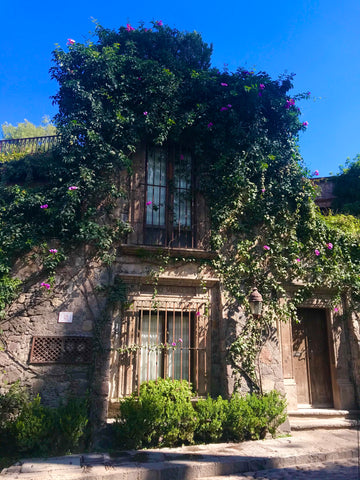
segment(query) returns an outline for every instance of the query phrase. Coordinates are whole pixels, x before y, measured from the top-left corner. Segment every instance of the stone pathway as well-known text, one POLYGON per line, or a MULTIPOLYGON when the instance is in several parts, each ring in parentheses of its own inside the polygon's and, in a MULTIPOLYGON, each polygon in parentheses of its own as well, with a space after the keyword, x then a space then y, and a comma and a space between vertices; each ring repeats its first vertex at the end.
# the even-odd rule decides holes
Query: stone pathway
POLYGON ((289 468, 264 470, 255 472, 248 472, 234 475, 226 476, 207 477, 199 480, 288 480, 360 480, 360 460, 355 459, 349 459, 339 460, 335 462, 327 462, 303 465, 289 468))

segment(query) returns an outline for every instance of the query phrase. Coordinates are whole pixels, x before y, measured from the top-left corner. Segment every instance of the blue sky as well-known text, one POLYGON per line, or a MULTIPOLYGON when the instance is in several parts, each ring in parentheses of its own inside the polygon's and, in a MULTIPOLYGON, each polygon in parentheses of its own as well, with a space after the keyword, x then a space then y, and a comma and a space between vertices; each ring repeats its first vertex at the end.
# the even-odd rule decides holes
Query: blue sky
POLYGON ((309 122, 309 128, 300 136, 300 150, 306 166, 312 171, 318 170, 321 176, 338 172, 340 164, 360 153, 360 91, 360 0, 279 0, 267 1, 231 0, 219 2, 200 0, 183 0, 179 2, 139 0, 135 2, 80 0, 59 3, 55 2, 17 0, 15 9, 8 1, 1 6, 0 55, 0 124, 7 122, 15 124, 26 119, 36 124, 40 123, 44 114, 52 116, 57 112, 49 97, 57 92, 57 84, 50 79, 51 53, 56 43, 65 48, 67 38, 72 38, 79 42, 89 39, 94 28, 92 17, 105 27, 116 28, 129 22, 135 27, 141 21, 160 20, 180 30, 199 31, 204 40, 214 45, 213 65, 222 68, 225 63, 231 71, 241 66, 267 72, 274 78, 284 73, 296 73, 293 93, 311 91, 311 100, 301 102, 302 119, 309 122))

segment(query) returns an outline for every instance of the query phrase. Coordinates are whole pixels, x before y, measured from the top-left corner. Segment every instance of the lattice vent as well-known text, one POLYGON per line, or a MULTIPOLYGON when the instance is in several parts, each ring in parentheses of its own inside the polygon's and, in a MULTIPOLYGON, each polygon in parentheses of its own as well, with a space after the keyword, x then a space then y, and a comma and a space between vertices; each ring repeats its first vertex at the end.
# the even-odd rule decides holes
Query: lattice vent
POLYGON ((64 363, 69 364, 90 363, 92 350, 92 342, 90 337, 84 337, 67 336, 63 337, 33 337, 33 340, 30 357, 30 363, 64 363))

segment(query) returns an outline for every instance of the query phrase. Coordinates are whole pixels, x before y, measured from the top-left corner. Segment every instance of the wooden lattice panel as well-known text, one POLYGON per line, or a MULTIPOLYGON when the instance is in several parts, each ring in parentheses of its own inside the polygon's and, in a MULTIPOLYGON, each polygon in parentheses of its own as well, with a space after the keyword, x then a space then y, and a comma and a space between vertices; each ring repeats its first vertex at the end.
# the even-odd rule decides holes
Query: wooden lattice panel
POLYGON ((88 363, 91 361, 92 345, 91 337, 63 336, 65 337, 33 337, 30 359, 30 363, 53 363, 80 364, 88 363))

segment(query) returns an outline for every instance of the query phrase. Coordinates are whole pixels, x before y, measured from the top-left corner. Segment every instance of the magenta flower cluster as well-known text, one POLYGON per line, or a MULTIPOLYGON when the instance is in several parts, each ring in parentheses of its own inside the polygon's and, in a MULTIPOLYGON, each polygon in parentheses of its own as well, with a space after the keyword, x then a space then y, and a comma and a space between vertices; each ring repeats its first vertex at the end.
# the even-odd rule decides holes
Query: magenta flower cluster
POLYGON ((68 190, 72 191, 75 190, 76 190, 80 187, 75 186, 72 186, 68 187, 68 190))
POLYGON ((44 204, 39 207, 42 209, 47 209, 48 208, 48 204, 44 204))
POLYGON ((42 281, 41 286, 47 289, 48 291, 51 287, 50 284, 43 282, 42 281))
POLYGON ((56 249, 49 249, 49 253, 54 254, 58 253, 58 250, 56 249))
POLYGON ((75 44, 75 40, 74 40, 70 38, 68 38, 67 41, 67 46, 70 46, 75 44))
POLYGON ((288 109, 292 106, 296 105, 295 104, 295 103, 294 99, 290 99, 286 101, 286 103, 285 107, 288 109))
POLYGON ((264 245, 263 248, 265 251, 269 251, 270 249, 271 248, 267 245, 264 245))
POLYGON ((133 31, 136 29, 134 28, 133 28, 128 22, 126 28, 126 29, 128 32, 133 31))

